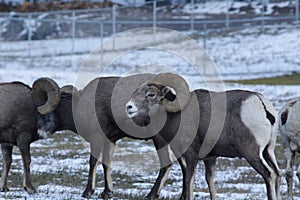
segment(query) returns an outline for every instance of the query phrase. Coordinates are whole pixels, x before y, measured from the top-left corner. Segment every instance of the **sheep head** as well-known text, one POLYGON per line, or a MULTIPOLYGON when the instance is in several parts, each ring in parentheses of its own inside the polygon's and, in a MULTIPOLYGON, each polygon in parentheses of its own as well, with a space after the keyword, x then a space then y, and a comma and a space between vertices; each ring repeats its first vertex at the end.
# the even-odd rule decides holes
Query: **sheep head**
POLYGON ((170 73, 164 73, 156 76, 151 82, 143 84, 136 89, 133 93, 129 101, 126 105, 126 111, 127 115, 135 121, 138 125, 143 126, 147 126, 150 122, 150 115, 160 112, 160 105, 168 112, 174 113, 182 111, 188 104, 190 100, 191 96, 188 85, 184 79, 178 75, 170 73))

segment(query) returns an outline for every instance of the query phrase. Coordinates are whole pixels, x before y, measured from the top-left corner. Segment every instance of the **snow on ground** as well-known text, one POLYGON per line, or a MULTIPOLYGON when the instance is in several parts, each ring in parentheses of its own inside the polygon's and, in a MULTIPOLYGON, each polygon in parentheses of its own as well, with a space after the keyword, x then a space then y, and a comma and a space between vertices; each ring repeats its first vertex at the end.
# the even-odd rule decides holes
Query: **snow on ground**
POLYGON ((266 30, 266 34, 261 34, 256 30, 246 30, 236 33, 232 33, 229 37, 225 37, 220 39, 214 38, 208 41, 208 53, 219 67, 221 73, 225 79, 247 79, 254 78, 258 76, 274 76, 288 71, 291 72, 299 72, 300 68, 300 59, 296 52, 299 50, 300 35, 299 28, 293 29, 283 29, 273 30, 275 29, 266 30))
MULTIPOLYGON (((206 51, 216 64, 223 79, 245 79, 280 75, 300 71, 300 57, 297 55, 300 50, 300 28, 295 26, 286 28, 266 28, 264 35, 260 29, 248 29, 224 35, 208 37, 206 41, 206 51)), ((29 43, 24 41, 18 42, 4 42, 0 43, 0 80, 4 81, 19 80, 29 84, 40 75, 47 75, 57 79, 62 84, 66 84, 75 79, 77 71, 84 60, 90 51, 97 47, 99 50, 101 40, 98 38, 91 38, 87 39, 76 39, 73 44, 71 39, 59 40, 33 41, 29 43), (21 72, 16 74, 15 71, 21 72)), ((185 76, 194 76, 196 72, 183 57, 181 58, 170 51, 150 48, 138 49, 125 49, 128 45, 125 41, 129 38, 135 38, 133 32, 119 42, 116 38, 115 45, 124 53, 116 58, 106 71, 106 74, 124 75, 130 71, 140 72, 150 70, 137 66, 154 65, 166 66, 185 76)), ((190 48, 184 43, 176 43, 171 47, 175 52, 179 49, 185 49, 191 55, 195 54, 195 50, 190 48)), ((152 41, 152 34, 146 34, 135 40, 129 40, 136 43, 131 45, 137 48, 142 39, 152 41)), ((163 33, 156 36, 157 43, 162 44, 168 44, 168 33, 163 33)), ((113 48, 111 43, 105 43, 103 48, 106 53, 111 53, 113 48)), ((200 46, 204 43, 201 37, 198 41, 200 46)), ((113 41, 110 37, 106 41, 113 41)), ((152 46, 145 42, 146 46, 152 46)), ((102 59, 99 52, 99 60, 102 59)), ((102 63, 98 61, 99 66, 102 63)))
MULTIPOLYGON (((42 140, 32 144, 32 172, 35 176, 34 181, 40 176, 50 178, 46 183, 40 184, 34 183, 38 186, 39 194, 27 195, 19 186, 21 183, 21 177, 12 181, 10 176, 9 184, 12 190, 1 197, 8 199, 79 199, 85 187, 88 168, 88 148, 84 148, 80 143, 80 139, 72 133, 62 133, 55 139, 42 140), (68 148, 70 144, 80 147, 76 152, 70 152, 68 148), (61 150, 56 146, 64 146, 61 150), (67 177, 73 177, 78 176, 76 179, 67 177), (76 185, 73 188, 70 184, 76 185), (79 181, 76 183, 71 181, 79 181)), ((155 151, 150 142, 132 141, 119 141, 114 156, 114 161, 112 166, 112 170, 115 195, 114 200, 131 199, 130 195, 140 197, 146 195, 154 182, 158 171, 157 155, 149 155, 155 151), (139 152, 139 147, 144 147, 148 151, 139 152), (129 196, 125 198, 120 198, 120 194, 129 196)), ((218 193, 218 199, 252 199, 261 200, 266 199, 266 194, 265 186, 262 179, 244 160, 234 159, 225 159, 219 158, 217 165, 215 179, 215 183, 218 193)), ((181 171, 179 166, 176 162, 172 167, 168 182, 161 192, 161 197, 168 199, 174 199, 180 195, 181 187, 181 171)), ((195 188, 195 199, 209 199, 209 195, 204 177, 204 166, 201 161, 196 169, 195 188)), ((98 177, 96 190, 93 199, 99 197, 103 189, 102 168, 99 166, 97 170, 98 177)), ((18 173, 22 174, 21 157, 15 153, 12 160, 14 160, 11 173, 18 173)), ((282 192, 286 192, 286 186, 283 178, 282 187, 282 192)), ((295 186, 300 183, 295 179, 295 186)), ((299 189, 296 187, 295 192, 299 193, 299 189)))
MULTIPOLYGON (((194 10, 191 4, 186 4, 183 9, 183 12, 191 14, 192 12, 196 14, 196 16, 199 14, 224 14, 228 13, 229 7, 230 9, 229 13, 232 14, 246 14, 246 12, 240 11, 240 8, 249 6, 249 5, 253 8, 253 12, 258 15, 262 13, 262 6, 261 2, 258 2, 254 1, 250 3, 248 2, 244 2, 224 1, 213 1, 215 2, 202 3, 198 3, 194 4, 194 10)), ((265 15, 269 15, 273 13, 273 7, 275 6, 282 7, 293 6, 287 0, 286 2, 266 3, 266 9, 264 13, 265 15)))
MULTIPOLYGON (((263 33, 258 29, 249 29, 232 33, 208 37, 206 42, 207 46, 206 50, 216 64, 223 79, 244 79, 289 74, 293 72, 300 72, 300 33, 298 27, 289 27, 285 28, 269 28, 263 33)), ((80 66, 90 51, 96 48, 101 40, 97 38, 75 40, 74 47, 71 39, 61 40, 33 41, 30 44, 26 42, 0 42, 0 81, 22 81, 30 85, 37 77, 48 76, 53 78, 61 85, 74 83, 80 66), (30 45, 31 51, 27 51, 30 45)), ((11 192, 2 195, 3 199, 79 199, 86 182, 88 167, 88 148, 83 145, 80 139, 70 135, 63 139, 49 139, 32 144, 32 173, 38 176, 41 174, 60 175, 66 178, 70 176, 79 176, 79 186, 72 187, 58 177, 49 182, 39 185, 40 193, 30 196, 19 188, 15 180, 10 180, 11 192), (72 146, 78 146, 75 151, 72 146), (46 151, 47 155, 40 153, 46 151)), ((206 87, 204 80, 206 74, 201 74, 185 59, 173 53, 182 49, 191 55, 195 53, 195 49, 189 48, 188 44, 181 41, 168 41, 168 34, 156 35, 156 41, 162 47, 169 46, 173 51, 166 51, 162 49, 148 48, 126 50, 126 45, 120 44, 124 49, 118 51, 125 52, 117 57, 103 73, 88 67, 87 71, 93 72, 95 76, 112 74, 119 75, 149 71, 156 72, 163 71, 163 67, 180 73, 188 80, 192 88, 206 87)), ((153 146, 142 141, 119 141, 114 155, 113 174, 121 175, 114 180, 115 194, 146 195, 154 181, 159 167, 153 146), (130 184, 125 183, 129 180, 130 184)), ((234 159, 219 159, 217 169, 215 181, 217 187, 219 199, 266 199, 265 187, 259 175, 244 162, 234 159)), ((260 92, 266 96, 274 103, 275 107, 279 109, 285 101, 296 96, 300 96, 300 86, 277 86, 225 84, 225 89, 234 89, 239 88, 252 90, 260 92)), ((179 165, 175 163, 169 177, 172 181, 163 188, 161 196, 172 200, 180 195, 181 181, 181 174, 179 165)), ((202 162, 197 169, 197 176, 195 180, 195 191, 196 199, 208 199, 209 195, 203 175, 204 168, 202 162)), ((22 173, 21 162, 21 157, 15 153, 12 173, 22 173)), ((98 185, 94 197, 99 196, 103 188, 102 168, 98 166, 98 185)), ((104 47, 106 53, 112 53, 112 44, 104 47)), ((286 192, 286 185, 283 178, 282 183, 282 192, 286 192)), ((154 37, 145 33, 144 38, 154 37)), ((299 194, 300 190, 296 186, 295 191, 299 194)), ((202 45, 201 37, 197 42, 202 45)), ((295 185, 299 184, 298 180, 295 180, 295 185)), ((130 35, 124 41, 135 35, 130 35)), ((138 45, 139 39, 136 43, 131 45, 138 45)))

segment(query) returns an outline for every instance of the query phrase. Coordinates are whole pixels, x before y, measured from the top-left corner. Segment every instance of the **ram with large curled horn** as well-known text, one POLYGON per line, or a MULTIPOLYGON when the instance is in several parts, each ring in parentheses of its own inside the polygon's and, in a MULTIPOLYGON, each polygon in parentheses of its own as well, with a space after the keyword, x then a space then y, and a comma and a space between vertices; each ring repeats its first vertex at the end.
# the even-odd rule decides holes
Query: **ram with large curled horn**
MULTIPOLYGON (((52 80, 48 78, 41 78, 35 81, 33 85, 33 100, 38 109, 41 114, 41 121, 39 127, 47 136, 59 130, 70 130, 77 133, 90 143, 91 153, 89 162, 90 166, 87 186, 82 196, 88 198, 93 194, 95 187, 95 181, 96 169, 100 153, 103 152, 102 163, 104 169, 105 187, 101 195, 105 199, 111 196, 113 191, 110 165, 112 158, 113 149, 116 141, 124 137, 130 137, 139 139, 139 137, 134 137, 121 129, 115 119, 114 113, 113 109, 121 109, 120 113, 124 113, 124 117, 121 116, 122 119, 128 119, 124 112, 124 107, 129 97, 128 95, 141 83, 150 80, 164 84, 164 80, 169 78, 169 74, 157 76, 153 74, 141 74, 125 77, 107 77, 97 78, 92 81, 82 89, 78 90, 74 87, 70 86, 59 88, 57 84, 52 80), (119 89, 120 93, 114 92, 117 94, 122 94, 122 96, 113 97, 114 91, 119 89), (113 100, 117 100, 117 104, 112 106, 113 100)), ((172 161, 169 155, 169 149, 165 148, 159 152, 159 157, 162 165, 157 179, 152 189, 145 199, 156 199, 163 186, 169 171, 172 161)), ((188 86, 186 83, 175 88, 176 93, 181 93, 181 90, 185 91, 183 96, 180 95, 179 101, 165 102, 169 107, 175 111, 179 109, 178 105, 183 106, 187 105, 189 93, 188 86)), ((165 146, 165 142, 153 135, 153 140, 156 148, 160 148, 165 146)))
POLYGON ((183 174, 183 184, 182 193, 180 199, 185 200, 193 199, 193 183, 196 165, 198 160, 204 160, 205 164, 206 177, 209 187, 211 199, 216 199, 216 195, 213 183, 213 178, 216 159, 219 156, 245 158, 252 167, 262 176, 265 181, 268 200, 274 200, 279 199, 279 190, 281 173, 276 161, 274 150, 276 145, 277 129, 278 124, 276 111, 270 102, 261 94, 254 92, 242 90, 236 90, 220 92, 216 92, 200 89, 194 90, 190 94, 185 86, 185 81, 181 81, 177 76, 162 75, 158 76, 156 80, 143 83, 134 90, 125 108, 128 117, 138 125, 146 129, 153 123, 161 120, 155 120, 158 118, 164 119, 165 123, 158 133, 159 136, 170 145, 171 149, 180 163, 183 174), (162 106, 166 113, 160 111, 162 106))
POLYGON ((3 161, 3 169, 0 182, 0 189, 3 193, 8 191, 7 182, 8 174, 11 166, 13 146, 17 146, 20 150, 24 167, 24 177, 23 186, 26 191, 31 194, 38 191, 33 186, 31 182, 30 167, 31 160, 30 151, 30 144, 39 139, 45 139, 48 135, 44 130, 38 130, 38 127, 48 127, 49 122, 45 122, 43 114, 51 113, 56 107, 58 103, 60 93, 59 92, 58 87, 55 82, 49 79, 41 85, 34 85, 34 89, 20 82, 2 83, 0 85, 0 100, 1 104, 0 125, 0 141, 2 149, 3 161), (38 101, 32 100, 32 94, 35 99, 39 99, 38 101), (36 91, 36 90, 43 91, 42 93, 36 91), (56 87, 56 91, 52 89, 56 87))

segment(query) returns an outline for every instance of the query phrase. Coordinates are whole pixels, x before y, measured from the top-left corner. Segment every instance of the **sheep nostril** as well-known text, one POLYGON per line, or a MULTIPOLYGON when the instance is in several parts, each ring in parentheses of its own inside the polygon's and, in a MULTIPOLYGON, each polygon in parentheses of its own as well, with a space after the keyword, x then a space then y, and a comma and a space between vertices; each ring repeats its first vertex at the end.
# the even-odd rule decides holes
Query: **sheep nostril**
POLYGON ((131 105, 127 105, 126 110, 129 111, 134 107, 131 105))
POLYGON ((130 118, 131 118, 137 115, 138 110, 134 103, 132 102, 128 102, 125 107, 125 111, 130 118))

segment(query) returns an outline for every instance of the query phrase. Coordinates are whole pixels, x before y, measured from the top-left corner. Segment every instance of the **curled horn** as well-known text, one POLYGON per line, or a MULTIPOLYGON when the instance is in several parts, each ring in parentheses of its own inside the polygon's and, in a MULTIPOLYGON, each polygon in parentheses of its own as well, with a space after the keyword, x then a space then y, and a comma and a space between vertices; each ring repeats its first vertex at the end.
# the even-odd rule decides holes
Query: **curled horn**
POLYGON ((55 109, 59 102, 60 98, 60 91, 59 87, 56 82, 49 78, 39 78, 33 83, 32 88, 32 98, 33 102, 36 106, 39 113, 43 114, 47 114, 51 112, 55 109))
POLYGON ((163 99, 162 103, 166 110, 170 112, 178 112, 184 109, 188 104, 190 100, 191 96, 187 82, 180 76, 176 74, 170 73, 164 73, 158 75, 154 78, 152 83, 155 84, 164 86, 168 86, 172 88, 176 91, 176 98, 174 101, 170 101, 165 98, 166 99, 163 99))

